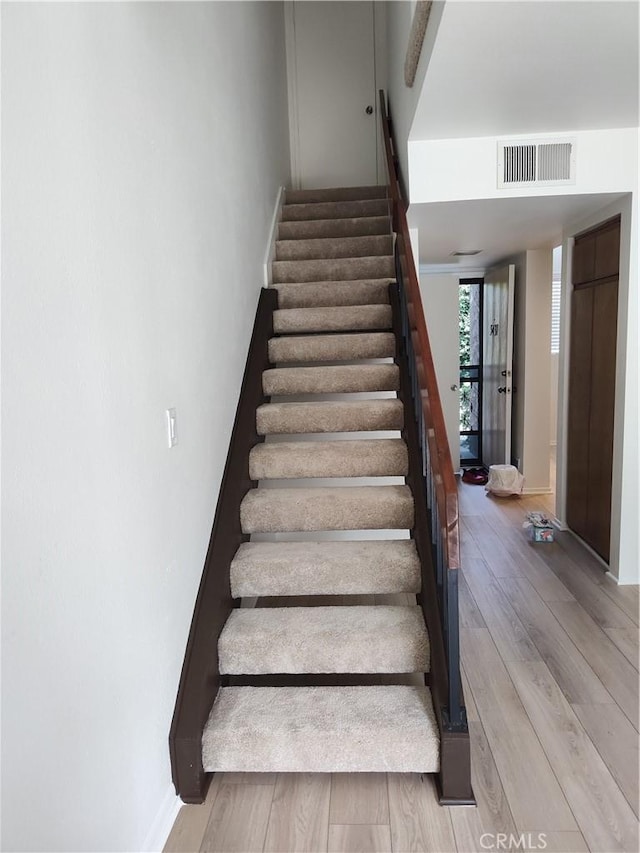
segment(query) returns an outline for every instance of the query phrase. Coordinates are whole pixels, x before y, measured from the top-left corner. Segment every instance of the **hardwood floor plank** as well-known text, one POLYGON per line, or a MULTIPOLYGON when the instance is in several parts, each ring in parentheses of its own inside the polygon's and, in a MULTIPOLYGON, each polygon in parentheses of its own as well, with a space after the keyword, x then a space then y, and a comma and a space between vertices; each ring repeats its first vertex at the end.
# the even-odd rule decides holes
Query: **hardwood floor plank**
POLYGON ((559 542, 547 543, 545 549, 538 552, 548 566, 564 584, 583 607, 601 627, 624 628, 633 628, 635 624, 613 600, 602 591, 601 584, 597 583, 595 578, 590 578, 585 570, 584 565, 573 560, 562 547, 562 532, 558 531, 559 542))
POLYGON ((575 815, 582 833, 590 848, 599 851, 638 851, 637 821, 633 812, 594 746, 544 663, 512 661, 506 664, 537 733, 575 815))
MULTIPOLYGON (((574 596, 546 564, 539 552, 545 549, 548 543, 534 543, 529 540, 526 532, 519 523, 517 526, 499 527, 494 525, 494 530, 501 540, 507 552, 516 564, 522 568, 522 576, 526 577, 544 601, 557 600, 563 600, 568 601, 575 600, 574 596)), ((493 520, 487 522, 493 525, 493 520)))
POLYGON ((470 629, 481 629, 487 627, 474 598, 472 595, 465 577, 464 570, 459 575, 459 618, 461 630, 470 629))
POLYGON ((543 659, 548 666, 569 702, 604 704, 614 701, 598 677, 570 638, 549 607, 551 603, 542 601, 526 579, 502 579, 500 585, 543 659))
POLYGON ((476 552, 491 565, 491 571, 497 577, 519 577, 524 575, 524 567, 514 560, 504 546, 499 535, 494 530, 483 518, 474 516, 467 516, 462 518, 462 525, 470 533, 475 545, 476 552))
POLYGON ((500 653, 503 660, 540 660, 540 656, 522 624, 489 570, 483 560, 471 558, 464 568, 463 573, 474 599, 500 653))
POLYGON ((391 849, 390 829, 388 825, 330 825, 328 835, 328 853, 390 853, 391 849))
POLYGON ((560 602, 549 602, 549 607, 575 644, 579 646, 586 660, 635 728, 638 729, 639 700, 638 689, 638 672, 627 659, 578 603, 560 602))
MULTIPOLYGON (((583 836, 580 832, 549 832, 545 833, 540 833, 540 843, 544 836, 545 849, 545 853, 589 853, 589 848, 583 836)), ((534 843, 536 840, 534 833, 534 843)))
POLYGON ((638 585, 619 585, 605 574, 603 581, 601 585, 602 589, 626 614, 634 623, 637 627, 640 621, 640 610, 639 589, 638 585))
POLYGON ((221 784, 211 812, 200 849, 201 853, 256 853, 260 853, 263 849, 274 789, 274 785, 234 784, 221 784))
POLYGON ((639 660, 640 654, 639 645, 640 633, 638 629, 610 628, 604 628, 605 632, 611 640, 625 656, 637 671, 639 668, 639 660))
POLYGON ((329 824, 389 824, 389 807, 386 774, 382 773, 333 773, 331 787, 331 799, 329 819, 329 824))
POLYGON ((549 830, 574 831, 578 828, 566 800, 517 693, 510 676, 487 629, 465 632, 461 637, 462 659, 484 730, 510 806, 513 818, 520 833, 545 827, 549 830))
POLYGON ((455 853, 456 846, 451 819, 450 810, 439 805, 433 776, 415 774, 388 774, 390 816, 391 826, 391 846, 394 853, 413 853, 419 851, 445 853, 455 853))
POLYGON ((163 853, 193 853, 200 850, 213 805, 221 783, 217 773, 211 781, 204 804, 186 804, 181 807, 168 838, 163 849, 163 853))
POLYGON ((215 775, 219 778, 220 784, 235 784, 268 785, 272 786, 276 784, 277 773, 227 772, 226 772, 215 775))
POLYGON ((633 810, 638 816, 638 805, 640 795, 638 773, 640 762, 638 734, 617 705, 585 705, 573 704, 572 708, 633 810))
POLYGON ((599 585, 605 582, 606 576, 606 566, 586 548, 580 539, 570 531, 559 531, 559 535, 555 538, 561 547, 573 561, 579 564, 583 573, 589 576, 593 581, 599 585))
POLYGON ((478 712, 473 696, 472 690, 465 672, 464 667, 462 664, 460 668, 461 674, 461 679, 468 722, 480 722, 480 718, 478 712))
POLYGON ((331 782, 330 774, 283 774, 278 773, 264 847, 265 853, 318 853, 327 849, 331 782))
POLYGON ((458 853, 484 853, 483 838, 486 834, 494 836, 498 834, 515 835, 517 831, 484 730, 480 722, 469 721, 471 744, 472 783, 477 802, 477 808, 450 808, 450 814, 458 853))

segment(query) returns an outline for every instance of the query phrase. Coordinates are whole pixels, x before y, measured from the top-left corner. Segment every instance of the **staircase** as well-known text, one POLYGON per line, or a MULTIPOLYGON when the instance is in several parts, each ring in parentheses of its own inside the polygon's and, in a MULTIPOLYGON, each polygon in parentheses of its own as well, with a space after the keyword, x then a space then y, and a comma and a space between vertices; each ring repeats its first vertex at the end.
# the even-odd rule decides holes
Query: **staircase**
POLYGON ((381 92, 381 113, 390 186, 287 192, 272 269, 273 286, 261 292, 210 541, 191 626, 169 740, 174 784, 184 802, 203 802, 211 773, 222 771, 265 772, 416 772, 437 774, 441 804, 472 804, 469 737, 459 674, 457 493, 393 151, 390 124, 381 92))
POLYGON ((354 771, 438 772, 440 739, 424 674, 429 672, 429 639, 422 610, 415 602, 421 586, 420 564, 414 541, 404 537, 414 526, 414 500, 406 481, 409 462, 408 446, 402 437, 379 437, 380 430, 399 435, 404 423, 404 406, 397 396, 401 383, 388 287, 394 279, 391 229, 385 188, 371 188, 289 192, 282 212, 272 276, 279 298, 267 351, 272 366, 262 372, 262 390, 269 401, 256 408, 257 433, 266 440, 255 445, 249 455, 249 477, 259 485, 249 490, 240 505, 241 529, 253 540, 242 544, 231 562, 230 579, 234 600, 258 598, 260 606, 233 608, 217 645, 220 672, 226 679, 217 696, 203 734, 204 771, 354 771), (372 540, 364 531, 385 531, 372 540), (340 531, 356 531, 348 540, 340 531))

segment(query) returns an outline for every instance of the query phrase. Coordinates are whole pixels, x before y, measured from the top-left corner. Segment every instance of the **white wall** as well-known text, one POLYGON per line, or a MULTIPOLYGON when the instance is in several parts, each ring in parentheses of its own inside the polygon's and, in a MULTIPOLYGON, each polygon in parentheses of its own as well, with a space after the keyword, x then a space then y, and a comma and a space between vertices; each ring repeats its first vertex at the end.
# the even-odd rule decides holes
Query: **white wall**
POLYGON ((640 374, 639 352, 638 261, 639 226, 637 193, 633 193, 581 221, 573 223, 565 229, 563 247, 561 337, 559 372, 558 453, 557 483, 557 515, 563 522, 566 517, 566 424, 568 396, 571 284, 571 253, 574 236, 616 215, 621 215, 621 234, 618 313, 612 493, 612 514, 610 572, 622 584, 640 583, 639 498, 640 458, 638 424, 638 378, 640 374))
POLYGON ((133 851, 159 842, 173 806, 167 739, 188 630, 207 545, 258 296, 271 217, 279 186, 289 178, 282 6, 278 3, 2 4, 3 370, 2 833, 3 850, 133 851), (165 408, 177 407, 179 445, 167 449, 165 408))
MULTIPOLYGON (((571 137, 576 139, 576 183, 569 185, 497 189, 497 136, 484 137, 409 141, 409 167, 411 178, 411 203, 452 201, 477 199, 572 195, 586 193, 623 193, 633 189, 632 178, 637 172, 638 150, 638 127, 606 130, 578 131, 568 134, 549 133, 528 135, 527 140, 571 137)), ((523 137, 499 137, 518 143, 523 137)))
POLYGON ((420 288, 439 390, 442 403, 453 466, 456 472, 460 467, 460 439, 459 390, 451 390, 452 384, 458 389, 459 381, 459 281, 456 275, 440 275, 420 274, 420 288))
POLYGON ((413 202, 413 177, 409 174, 408 142, 417 106, 445 4, 437 0, 432 5, 426 32, 413 86, 408 88, 404 81, 404 67, 410 31, 416 4, 411 0, 390 0, 386 3, 387 11, 387 45, 388 89, 390 112, 393 121, 396 150, 409 199, 413 202))

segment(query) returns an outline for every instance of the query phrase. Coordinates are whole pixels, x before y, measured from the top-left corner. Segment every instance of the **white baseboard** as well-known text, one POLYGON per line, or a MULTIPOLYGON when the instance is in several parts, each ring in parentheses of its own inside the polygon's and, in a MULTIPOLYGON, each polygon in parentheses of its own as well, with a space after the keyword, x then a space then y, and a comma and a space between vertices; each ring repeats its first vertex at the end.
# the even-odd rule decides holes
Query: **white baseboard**
POLYGON ((144 853, 161 853, 165 845, 179 811, 183 803, 176 794, 173 784, 170 784, 165 795, 151 827, 141 848, 144 853))
POLYGON ((284 202, 285 192, 286 187, 280 186, 276 199, 273 215, 272 217, 268 243, 265 255, 264 268, 264 287, 269 288, 272 283, 272 269, 271 264, 275 257, 278 224, 280 220, 282 206, 284 202))
POLYGON ((619 581, 618 578, 609 571, 605 571, 605 578, 606 578, 610 581, 611 581, 617 585, 619 585, 619 581))
POLYGON ((553 489, 549 488, 524 487, 522 491, 522 495, 542 495, 553 494, 553 489))

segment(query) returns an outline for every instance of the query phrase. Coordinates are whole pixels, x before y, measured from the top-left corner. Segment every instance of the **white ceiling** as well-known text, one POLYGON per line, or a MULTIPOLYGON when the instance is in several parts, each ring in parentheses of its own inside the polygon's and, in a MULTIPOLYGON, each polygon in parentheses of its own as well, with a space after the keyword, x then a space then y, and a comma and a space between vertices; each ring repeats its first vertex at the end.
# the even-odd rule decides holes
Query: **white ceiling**
POLYGON ((638 126, 638 0, 585 2, 581 0, 516 0, 489 2, 482 0, 446 0, 411 131, 410 139, 431 139, 638 126))
POLYGON ((526 249, 552 248, 561 243, 563 228, 588 216, 620 198, 620 194, 592 194, 588 195, 495 199, 416 205, 411 205, 409 212, 410 227, 419 228, 420 242, 420 265, 458 264, 461 273, 466 269, 488 268, 499 260, 526 249), (472 257, 452 258, 451 251, 481 249, 481 254, 472 257))
MULTIPOLYGON (((639 3, 633 0, 445 0, 411 131, 410 139, 439 139, 552 132, 639 126, 639 73, 638 69, 639 3)), ((461 270, 486 268, 519 250, 558 246, 564 227, 606 206, 619 195, 592 195, 497 199, 411 206, 409 218, 412 226, 420 229, 420 264, 455 265, 461 270), (450 256, 453 250, 483 249, 478 256, 457 259, 450 256)))

